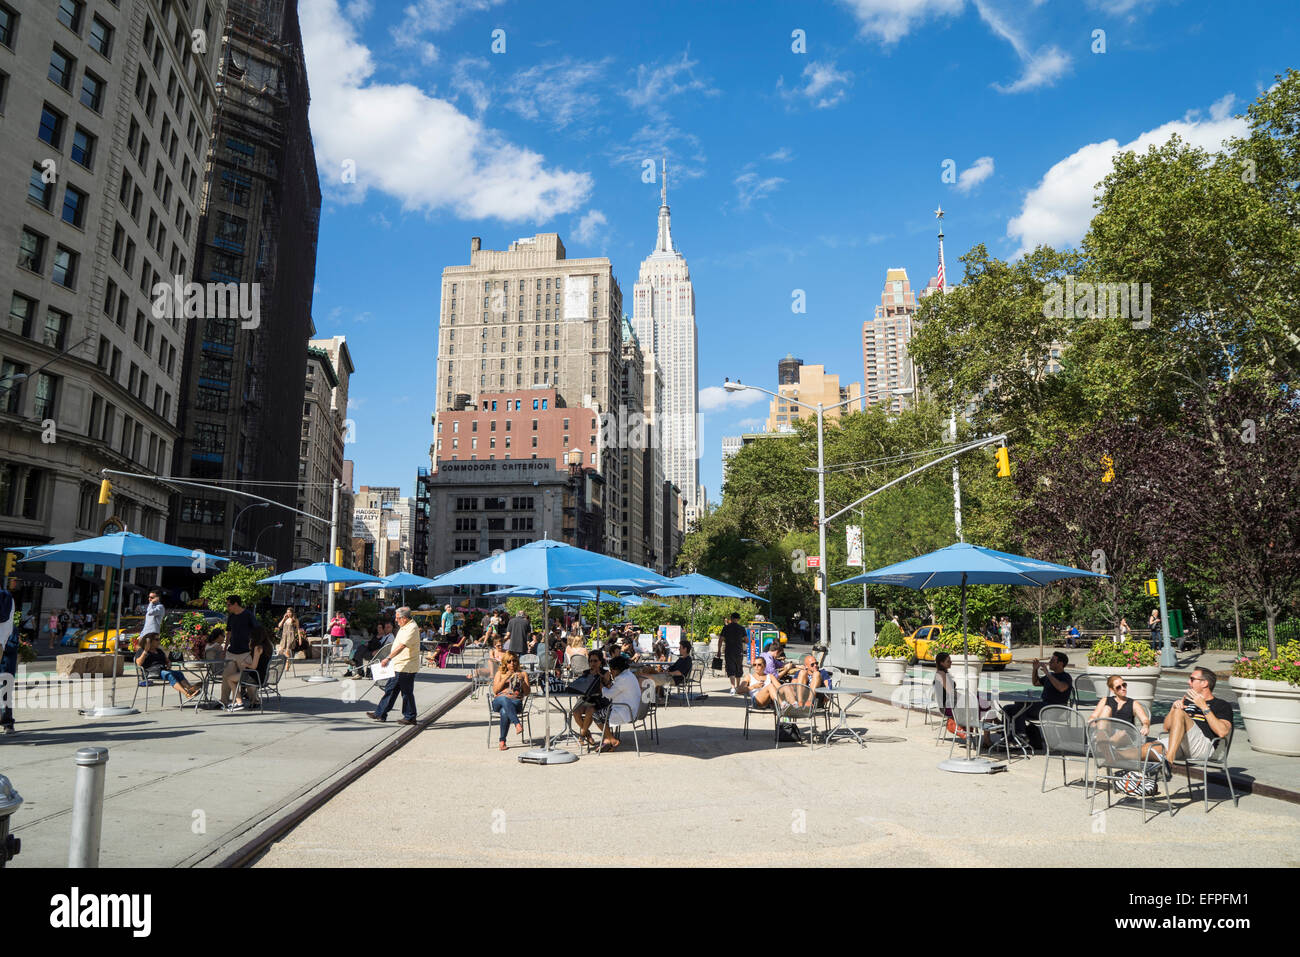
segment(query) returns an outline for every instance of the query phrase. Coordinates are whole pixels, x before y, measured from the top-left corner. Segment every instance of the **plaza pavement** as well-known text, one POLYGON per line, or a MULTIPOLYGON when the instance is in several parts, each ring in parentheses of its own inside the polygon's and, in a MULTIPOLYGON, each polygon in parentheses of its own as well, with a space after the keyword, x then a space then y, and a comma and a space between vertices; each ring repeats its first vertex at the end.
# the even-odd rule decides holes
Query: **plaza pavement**
MULTIPOLYGON (((391 712, 385 725, 366 718, 381 695, 376 688, 363 700, 345 701, 364 692, 371 682, 307 684, 301 677, 314 671, 301 663, 280 682, 284 700, 266 711, 222 712, 178 708, 176 692, 168 688, 162 706, 156 686, 151 692, 148 712, 117 718, 85 719, 73 708, 25 708, 22 686, 16 712, 18 734, 0 737, 0 773, 7 775, 25 801, 11 820, 11 832, 23 842, 21 852, 8 867, 65 867, 69 850, 76 749, 86 746, 108 747, 100 867, 209 866, 223 862, 227 855, 366 759, 419 730, 395 724, 401 710, 391 712)), ((422 721, 470 690, 463 670, 425 671, 416 677, 416 699, 422 721)), ((117 704, 128 704, 135 689, 134 674, 117 679, 117 704)))
MULTIPOLYGON (((1199 787, 1189 798, 1184 778, 1175 776, 1174 816, 1164 811, 1144 824, 1136 805, 1091 816, 1081 782, 1062 787, 1059 762, 1048 770, 1049 791, 1042 795, 1043 759, 1016 760, 1000 775, 958 775, 937 769, 948 748, 934 745, 934 728, 886 703, 868 700, 855 707, 851 723, 866 730, 866 748, 845 740, 815 751, 793 744, 772 747, 770 721, 759 720, 747 741, 742 735, 743 705, 725 694, 723 679, 707 678, 708 699, 691 707, 660 708, 662 743, 634 752, 631 732, 614 754, 585 755, 575 764, 546 767, 519 764, 523 744, 511 731, 509 752, 488 744, 485 700, 466 700, 334 797, 275 844, 254 864, 265 867, 357 866, 661 865, 1048 866, 1300 866, 1300 805, 1247 794, 1234 809, 1225 789, 1211 785, 1211 812, 1204 814, 1199 787)), ((542 734, 539 714, 532 731, 542 734)))

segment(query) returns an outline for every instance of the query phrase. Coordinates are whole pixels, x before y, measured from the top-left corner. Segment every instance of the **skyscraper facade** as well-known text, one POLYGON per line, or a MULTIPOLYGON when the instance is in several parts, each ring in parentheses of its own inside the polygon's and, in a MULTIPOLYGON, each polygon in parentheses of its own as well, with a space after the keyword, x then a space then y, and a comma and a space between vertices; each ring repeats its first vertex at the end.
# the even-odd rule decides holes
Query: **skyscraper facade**
POLYGON ((886 280, 879 305, 875 307, 874 317, 863 322, 862 347, 867 406, 881 406, 898 413, 905 403, 913 402, 912 390, 915 386, 915 374, 908 350, 908 344, 913 334, 917 304, 905 268, 892 268, 887 270, 886 280))
MULTIPOLYGON (((0 196, 0 475, 0 548, 97 536, 110 516, 133 532, 163 538, 174 487, 153 479, 115 478, 112 504, 99 506, 97 492, 103 467, 143 474, 168 474, 175 443, 187 320, 184 310, 157 316, 153 309, 155 283, 192 275, 202 179, 216 97, 217 42, 226 0, 158 3, 153 0, 0 2, 0 160, 6 172, 0 196)), ((20 594, 20 607, 101 609, 103 579, 78 564, 55 572, 62 584, 20 594)), ((157 569, 126 573, 138 586, 157 582, 157 569)))
MULTIPOLYGON (((202 481, 242 481, 240 489, 294 506, 299 462, 299 407, 307 361, 306 342, 313 333, 311 314, 321 198, 308 119, 309 97, 296 0, 230 0, 221 39, 217 105, 198 227, 195 279, 202 284, 241 283, 258 302, 256 316, 207 315, 190 320, 180 414, 181 440, 176 444, 173 475, 202 481)), ((169 542, 221 551, 231 539, 232 522, 250 500, 209 490, 188 490, 174 498, 169 542)), ((258 544, 287 570, 293 557, 295 520, 291 512, 273 508, 266 518, 284 525, 267 531, 258 544)), ((235 549, 245 548, 260 531, 256 522, 245 522, 232 530, 235 549)))
POLYGON ((658 233, 655 251, 641 263, 638 281, 634 286, 632 325, 645 356, 653 355, 663 382, 663 405, 657 413, 665 480, 676 486, 685 501, 685 520, 688 527, 699 511, 699 447, 697 417, 698 361, 693 285, 685 258, 675 249, 671 235, 670 211, 666 196, 666 162, 661 179, 661 203, 658 216, 658 233))

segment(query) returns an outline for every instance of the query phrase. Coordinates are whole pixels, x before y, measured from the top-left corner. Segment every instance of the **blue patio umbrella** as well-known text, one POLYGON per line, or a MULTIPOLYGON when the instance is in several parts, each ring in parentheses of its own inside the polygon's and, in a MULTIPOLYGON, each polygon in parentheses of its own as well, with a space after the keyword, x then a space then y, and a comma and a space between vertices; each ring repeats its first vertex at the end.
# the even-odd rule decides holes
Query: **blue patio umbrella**
MULTIPOLYGON (((433 581, 439 586, 468 585, 485 585, 531 587, 542 591, 543 621, 548 620, 550 593, 569 587, 600 587, 614 581, 668 585, 672 581, 647 568, 550 539, 542 539, 497 555, 477 561, 437 576, 433 581)), ((529 763, 548 764, 573 762, 577 756, 565 751, 551 749, 549 730, 549 681, 545 681, 544 696, 547 700, 545 722, 546 747, 526 752, 519 760, 529 763)))
MULTIPOLYGON (((200 572, 206 571, 208 563, 224 562, 228 559, 209 554, 199 549, 188 549, 159 542, 138 534, 122 531, 74 542, 27 547, 20 562, 63 562, 109 566, 117 568, 119 588, 116 623, 117 641, 121 636, 121 614, 124 590, 124 570, 143 567, 170 567, 191 566, 200 572)), ((86 713, 92 716, 112 716, 136 713, 134 709, 115 707, 116 682, 113 680, 109 708, 96 708, 86 713)))
POLYGON ((699 573, 691 573, 673 578, 669 586, 651 589, 653 594, 665 597, 691 596, 691 622, 690 631, 694 633, 694 620, 696 600, 697 596, 730 597, 770 601, 743 589, 699 573))
POLYGON ((433 583, 432 579, 406 572, 399 572, 378 579, 349 587, 344 591, 361 590, 373 590, 398 589, 401 595, 401 602, 405 605, 405 590, 409 588, 416 590, 431 587, 433 583))
MULTIPOLYGON (((285 584, 306 585, 317 584, 326 586, 336 583, 345 583, 368 582, 374 579, 372 575, 358 572, 327 562, 318 562, 313 564, 278 575, 260 579, 258 584, 285 584)), ((318 682, 335 680, 326 673, 326 656, 324 652, 325 630, 326 624, 322 618, 322 636, 321 673, 307 678, 308 681, 318 682)))
MULTIPOLYGON (((833 585, 858 584, 880 584, 895 585, 919 590, 936 587, 961 586, 961 615, 964 653, 968 651, 966 589, 968 584, 1001 584, 1039 587, 1067 578, 1104 578, 1108 576, 1097 573, 963 543, 957 543, 942 549, 838 582, 833 585)), ((971 734, 966 734, 967 758, 963 761, 945 761, 939 766, 946 770, 982 773, 1001 767, 985 760, 977 761, 970 758, 971 734)))

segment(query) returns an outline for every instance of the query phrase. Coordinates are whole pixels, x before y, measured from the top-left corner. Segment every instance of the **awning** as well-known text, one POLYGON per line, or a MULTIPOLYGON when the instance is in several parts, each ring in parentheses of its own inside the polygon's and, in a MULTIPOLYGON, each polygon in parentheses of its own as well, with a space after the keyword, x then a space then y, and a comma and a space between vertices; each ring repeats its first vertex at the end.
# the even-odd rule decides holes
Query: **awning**
POLYGON ((61 582, 41 572, 26 570, 17 570, 9 577, 29 585, 43 587, 63 587, 61 582))

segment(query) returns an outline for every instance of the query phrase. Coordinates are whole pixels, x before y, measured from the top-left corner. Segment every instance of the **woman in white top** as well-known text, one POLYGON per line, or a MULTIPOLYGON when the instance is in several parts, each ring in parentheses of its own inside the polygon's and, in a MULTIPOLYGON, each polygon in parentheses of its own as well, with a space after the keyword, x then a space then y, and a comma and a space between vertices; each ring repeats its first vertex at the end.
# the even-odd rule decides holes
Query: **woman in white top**
POLYGON ((754 660, 753 669, 750 675, 740 680, 749 693, 756 707, 766 707, 774 701, 779 686, 773 676, 766 671, 766 662, 761 656, 754 660))

